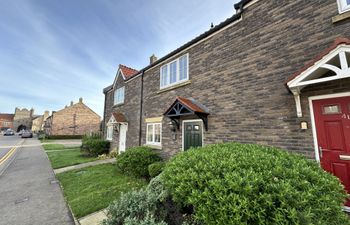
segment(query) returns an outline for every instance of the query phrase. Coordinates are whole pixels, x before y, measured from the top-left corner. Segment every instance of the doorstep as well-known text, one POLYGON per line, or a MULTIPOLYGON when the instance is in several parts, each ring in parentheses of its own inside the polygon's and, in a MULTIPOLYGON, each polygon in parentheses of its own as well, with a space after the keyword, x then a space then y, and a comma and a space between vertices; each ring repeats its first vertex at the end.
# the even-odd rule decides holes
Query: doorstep
POLYGON ((107 209, 104 209, 86 216, 79 219, 79 221, 80 225, 94 225, 101 224, 104 219, 107 219, 107 209))

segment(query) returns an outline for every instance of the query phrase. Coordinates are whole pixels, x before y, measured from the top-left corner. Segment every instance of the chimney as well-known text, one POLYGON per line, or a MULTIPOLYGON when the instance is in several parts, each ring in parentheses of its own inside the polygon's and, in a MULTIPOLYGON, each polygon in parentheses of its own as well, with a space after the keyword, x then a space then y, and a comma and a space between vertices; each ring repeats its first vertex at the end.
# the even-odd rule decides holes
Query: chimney
POLYGON ((153 54, 152 55, 150 58, 150 64, 152 64, 156 62, 157 61, 157 57, 153 54))
POLYGON ((81 96, 79 99, 79 103, 83 103, 83 98, 81 96))
POLYGON ((70 104, 70 106, 73 106, 73 101, 71 101, 70 104))

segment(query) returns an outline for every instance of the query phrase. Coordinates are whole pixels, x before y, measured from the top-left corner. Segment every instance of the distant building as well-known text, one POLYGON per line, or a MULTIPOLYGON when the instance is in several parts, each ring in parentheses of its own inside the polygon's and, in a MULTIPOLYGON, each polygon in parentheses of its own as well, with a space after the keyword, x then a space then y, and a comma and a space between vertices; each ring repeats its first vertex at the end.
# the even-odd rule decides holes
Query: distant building
POLYGON ((13 122, 14 114, 0 114, 0 131, 3 131, 9 129, 13 129, 13 122))
POLYGON ((65 108, 60 110, 56 112, 52 112, 52 115, 47 118, 44 125, 44 130, 47 135, 82 135, 97 132, 100 130, 100 123, 101 119, 100 116, 83 103, 83 99, 81 97, 78 103, 74 104, 71 102, 70 106, 66 106, 65 108))
POLYGON ((21 130, 31 130, 32 125, 32 121, 34 117, 34 110, 33 108, 29 110, 25 108, 21 109, 17 107, 15 108, 15 112, 13 120, 13 129, 18 132, 21 130))
POLYGON ((37 133, 44 130, 44 126, 45 122, 49 116, 49 111, 45 111, 44 115, 36 116, 32 121, 32 126, 31 130, 36 133, 37 133))

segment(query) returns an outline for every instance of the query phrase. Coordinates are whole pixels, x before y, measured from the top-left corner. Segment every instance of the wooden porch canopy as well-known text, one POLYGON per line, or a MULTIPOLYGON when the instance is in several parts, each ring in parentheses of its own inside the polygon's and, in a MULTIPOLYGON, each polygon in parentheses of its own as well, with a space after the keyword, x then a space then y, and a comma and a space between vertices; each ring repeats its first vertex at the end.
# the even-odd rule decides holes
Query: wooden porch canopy
POLYGON ((123 123, 127 123, 127 121, 124 115, 125 114, 123 114, 119 112, 112 112, 112 114, 107 124, 114 124, 123 123))
POLYGON ((205 129, 208 130, 208 121, 207 117, 209 114, 208 110, 202 105, 197 102, 193 99, 189 99, 177 96, 175 100, 172 104, 165 112, 163 115, 171 119, 176 125, 179 130, 180 121, 179 123, 179 121, 181 116, 189 116, 194 115, 201 119, 203 122, 205 129))
POLYGON ((293 93, 296 105, 297 115, 298 117, 302 117, 302 112, 300 98, 301 90, 309 85, 312 85, 346 78, 350 78, 350 40, 346 38, 338 38, 329 48, 324 51, 299 71, 290 77, 285 83, 289 90, 293 93))

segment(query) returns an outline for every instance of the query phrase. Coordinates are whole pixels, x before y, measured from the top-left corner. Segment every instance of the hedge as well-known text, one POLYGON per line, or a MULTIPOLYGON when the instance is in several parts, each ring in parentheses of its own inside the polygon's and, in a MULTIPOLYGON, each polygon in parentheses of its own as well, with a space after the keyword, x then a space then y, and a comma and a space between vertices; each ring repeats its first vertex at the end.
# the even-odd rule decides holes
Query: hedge
POLYGON ((163 162, 156 162, 154 163, 149 165, 148 168, 149 176, 153 178, 154 177, 158 176, 163 170, 165 166, 165 163, 163 162))
POLYGON ((82 141, 81 150, 84 153, 90 156, 94 156, 95 157, 99 155, 106 154, 109 152, 110 144, 110 142, 102 139, 94 138, 88 138, 84 137, 82 141))
POLYGON ((172 196, 174 201, 183 206, 194 210, 194 217, 199 224, 217 224, 254 225, 263 224, 267 225, 280 224, 298 224, 302 225, 311 224, 320 225, 329 224, 350 225, 348 217, 342 210, 342 206, 345 201, 346 194, 338 179, 320 168, 318 164, 299 155, 289 153, 275 148, 256 145, 247 145, 235 143, 207 145, 206 147, 194 149, 176 155, 166 166, 162 174, 162 180, 165 186, 172 196))
POLYGON ((44 138, 49 139, 82 139, 83 137, 83 135, 50 135, 52 136, 47 136, 44 138))
POLYGON ((155 152, 155 151, 148 147, 142 146, 144 147, 135 147, 127 149, 127 150, 119 155, 116 159, 116 165, 119 170, 123 173, 127 175, 138 177, 148 178, 149 176, 148 167, 149 165, 162 160, 158 153, 155 152))

